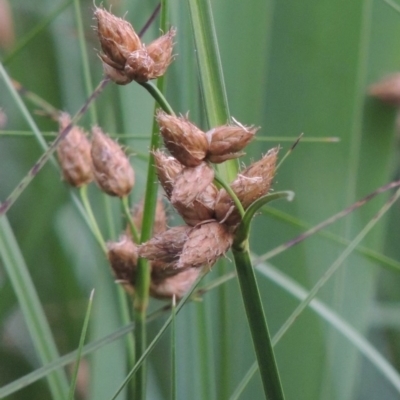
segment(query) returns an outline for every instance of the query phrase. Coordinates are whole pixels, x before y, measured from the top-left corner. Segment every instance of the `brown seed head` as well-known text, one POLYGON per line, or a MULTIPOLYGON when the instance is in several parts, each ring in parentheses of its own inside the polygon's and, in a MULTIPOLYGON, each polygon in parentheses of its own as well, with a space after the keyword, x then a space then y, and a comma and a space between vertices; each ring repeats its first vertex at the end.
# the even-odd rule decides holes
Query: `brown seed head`
POLYGON ((171 198, 171 203, 181 203, 188 206, 192 204, 195 199, 204 191, 209 184, 211 184, 214 178, 214 171, 207 163, 203 162, 195 168, 183 168, 176 178, 173 184, 173 190, 171 198))
POLYGON ((198 277, 201 271, 201 268, 189 268, 171 277, 166 278, 162 279, 155 279, 152 275, 152 280, 150 286, 150 294, 154 297, 160 299, 171 299, 175 295, 177 299, 181 299, 187 292, 191 287, 198 277))
POLYGON ((170 116, 163 111, 158 110, 156 117, 165 145, 174 157, 183 165, 189 167, 195 167, 199 165, 205 157, 208 149, 208 143, 205 134, 193 124, 183 117, 170 116))
POLYGON ((183 168, 182 164, 173 157, 168 156, 163 152, 159 150, 152 152, 154 158, 155 164, 159 181, 167 195, 168 199, 171 197, 173 189, 173 183, 177 175, 181 172, 183 168))
POLYGON ((103 133, 99 127, 95 126, 92 129, 93 134, 91 152, 95 179, 99 187, 108 194, 113 196, 124 197, 132 190, 134 183, 134 172, 127 157, 119 145, 103 133))
POLYGON ((207 220, 214 219, 215 215, 214 208, 215 210, 215 203, 217 198, 218 190, 213 184, 209 184, 203 192, 199 193, 193 203, 189 205, 185 204, 185 202, 174 201, 172 204, 177 211, 189 226, 195 226, 202 222, 207 220))
POLYGON ((240 151, 245 148, 253 138, 258 129, 253 127, 254 126, 247 127, 238 123, 235 125, 226 125, 215 128, 207 132, 206 134, 209 144, 209 148, 207 156, 208 160, 214 163, 220 163, 224 161, 242 156, 244 153, 240 151))
POLYGON ((157 235, 139 247, 139 256, 154 261, 159 261, 170 264, 175 264, 179 257, 185 243, 192 228, 187 226, 178 226, 169 229, 161 234, 157 235))
MULTIPOLYGON (((164 206, 161 197, 157 199, 155 214, 155 218, 153 226, 153 235, 157 235, 167 230, 167 219, 164 206)), ((141 231, 143 216, 144 204, 143 200, 134 207, 132 215, 133 221, 136 228, 139 232, 141 231)), ((129 226, 126 229, 126 234, 130 236, 131 234, 131 230, 129 226)))
MULTIPOLYGON (((246 209, 255 201, 259 198, 267 194, 270 188, 275 173, 275 169, 279 148, 273 148, 260 160, 252 164, 238 175, 235 181, 230 185, 245 209, 246 209)), ((234 205, 233 201, 223 188, 219 194, 215 207, 215 212, 217 220, 222 221, 228 225, 234 225, 240 222, 240 216, 238 211, 234 205)))
MULTIPOLYGON (((67 135, 60 143, 57 149, 58 158, 60 163, 64 179, 72 186, 77 187, 90 183, 93 179, 92 165, 90 152, 91 146, 89 141, 86 136, 85 132, 81 128, 74 126, 67 135)), ((60 132, 67 127, 71 121, 70 116, 66 113, 62 113, 59 118, 60 132)))
POLYGON ((394 105, 400 105, 400 73, 396 73, 387 77, 380 81, 369 86, 368 90, 368 94, 381 100, 387 103, 394 105))
POLYGON ((117 281, 122 284, 127 291, 132 295, 134 291, 135 278, 138 256, 138 248, 127 235, 125 235, 120 238, 118 242, 111 242, 107 243, 108 257, 112 270, 117 281))
POLYGON ((146 82, 150 79, 153 74, 154 68, 154 61, 149 55, 146 49, 144 48, 131 53, 127 59, 124 69, 125 74, 130 80, 134 80, 141 83, 146 82))
POLYGON ((172 61, 173 39, 176 33, 176 29, 171 28, 168 33, 162 36, 155 40, 147 46, 147 52, 154 62, 154 67, 150 79, 155 79, 163 75, 172 61))
POLYGON ((129 22, 115 16, 104 9, 96 7, 94 13, 98 26, 97 30, 101 46, 104 53, 101 57, 105 63, 116 69, 123 70, 127 59, 131 53, 140 49, 143 47, 140 39, 129 22))
POLYGON ((223 225, 216 222, 212 222, 200 225, 196 227, 189 233, 189 237, 184 246, 177 267, 180 268, 190 268, 188 267, 198 268, 204 266, 211 267, 216 262, 218 258, 225 254, 233 243, 233 236, 223 225))

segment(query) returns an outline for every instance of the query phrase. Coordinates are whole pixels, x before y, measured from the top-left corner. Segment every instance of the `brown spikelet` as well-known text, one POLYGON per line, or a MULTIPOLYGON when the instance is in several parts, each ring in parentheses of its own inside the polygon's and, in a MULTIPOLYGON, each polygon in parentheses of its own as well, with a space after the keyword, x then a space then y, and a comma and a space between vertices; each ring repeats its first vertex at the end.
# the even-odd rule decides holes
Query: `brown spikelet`
MULTIPOLYGON (((277 158, 279 148, 273 148, 260 160, 252 164, 238 175, 234 182, 230 185, 233 190, 242 204, 244 209, 247 209, 254 201, 268 193, 275 173, 275 169, 277 158)), ((215 213, 217 220, 222 221, 228 225, 234 225, 240 222, 240 215, 228 193, 223 188, 219 194, 215 207, 215 213)))
POLYGON ((160 299, 171 299, 175 295, 176 299, 181 299, 187 292, 191 287, 198 277, 201 271, 201 268, 189 268, 173 276, 165 278, 158 279, 152 275, 152 280, 150 286, 150 294, 154 297, 160 299))
POLYGON ((94 15, 97 20, 97 30, 102 50, 103 50, 104 54, 100 55, 104 62, 117 69, 123 70, 127 59, 131 53, 140 49, 143 47, 140 39, 129 22, 123 19, 119 18, 102 8, 95 7, 94 15))
MULTIPOLYGON (((165 209, 161 198, 158 198, 156 204, 155 217, 153 227, 153 236, 161 233, 167 230, 167 219, 165 209)), ((140 232, 142 227, 143 216, 144 206, 144 202, 143 199, 140 203, 135 206, 133 210, 132 217, 136 229, 140 232)), ((129 225, 126 229, 126 234, 130 236, 131 232, 129 225)))
POLYGON ((217 222, 212 222, 196 226, 189 234, 189 236, 183 248, 181 256, 178 262, 177 268, 190 268, 188 267, 198 268, 204 266, 211 267, 216 262, 218 258, 225 254, 233 243, 233 235, 229 233, 225 226, 217 222))
POLYGON ((197 167, 204 159, 208 149, 208 142, 204 133, 198 128, 184 117, 179 117, 168 115, 163 110, 158 110, 156 117, 165 145, 173 156, 183 165, 189 167, 197 167))
POLYGON ((187 226, 178 226, 169 229, 161 234, 157 235, 139 247, 139 256, 152 261, 160 261, 164 263, 174 264, 178 260, 183 247, 192 228, 187 226))
POLYGON ((214 179, 214 171, 207 163, 203 162, 201 164, 193 168, 186 167, 179 173, 174 181, 171 199, 172 204, 181 203, 185 205, 190 205, 205 189, 214 179))
POLYGON ((110 264, 115 277, 118 283, 121 283, 130 294, 133 294, 134 289, 136 269, 138 257, 138 248, 127 235, 125 235, 120 238, 118 242, 111 242, 107 243, 107 253, 110 264))
POLYGON ((244 154, 242 151, 250 142, 259 128, 247 127, 238 123, 235 125, 226 125, 215 128, 207 132, 206 134, 209 144, 207 158, 210 162, 217 163, 225 162, 224 161, 242 156, 244 154))
POLYGON ((157 150, 152 153, 154 157, 158 178, 168 198, 170 198, 172 194, 173 188, 173 183, 178 174, 182 171, 183 167, 182 164, 173 157, 168 156, 160 150, 157 150))
POLYGON ((176 33, 176 29, 172 28, 166 34, 162 36, 155 40, 147 46, 147 52, 154 62, 154 66, 151 75, 150 79, 155 79, 163 75, 172 61, 173 39, 176 33))
POLYGON ((154 61, 149 55, 146 49, 141 49, 131 53, 127 59, 124 70, 126 76, 130 79, 141 83, 146 82, 150 79, 153 74, 154 66, 154 61))
POLYGON ((172 50, 173 44, 172 40, 175 33, 175 29, 171 29, 167 34, 162 36, 154 41, 146 48, 138 36, 129 22, 117 17, 103 9, 96 7, 94 14, 97 21, 98 28, 97 29, 100 42, 103 53, 98 54, 103 62, 103 68, 106 75, 117 84, 125 85, 133 80, 142 83, 152 79, 156 79, 164 74, 172 60, 172 50))
POLYGON ((14 44, 15 40, 14 18, 13 17, 11 8, 8 0, 0 0, 0 47, 7 50, 11 49, 14 44))
MULTIPOLYGON (((89 141, 86 136, 85 132, 77 126, 74 126, 67 135, 60 143, 57 149, 58 158, 60 163, 64 179, 72 186, 77 187, 90 183, 93 179, 92 165, 90 152, 91 150, 91 146, 89 141)), ((67 127, 71 121, 70 116, 66 113, 62 113, 59 118, 60 132, 67 127)))
POLYGON ((103 130, 96 126, 92 128, 93 134, 91 152, 95 180, 99 187, 108 194, 113 196, 124 197, 132 190, 134 183, 134 172, 127 157, 119 145, 101 131, 103 130))
POLYGON ((385 78, 380 81, 373 84, 369 86, 368 90, 368 94, 381 100, 387 103, 394 105, 400 105, 400 73, 396 73, 385 78))
POLYGON ((177 211, 188 225, 195 226, 200 223, 207 220, 213 219, 215 215, 214 209, 215 207, 215 203, 217 198, 218 190, 213 184, 209 184, 203 192, 197 194, 196 198, 189 206, 184 200, 183 202, 177 201, 172 202, 172 204, 177 211))

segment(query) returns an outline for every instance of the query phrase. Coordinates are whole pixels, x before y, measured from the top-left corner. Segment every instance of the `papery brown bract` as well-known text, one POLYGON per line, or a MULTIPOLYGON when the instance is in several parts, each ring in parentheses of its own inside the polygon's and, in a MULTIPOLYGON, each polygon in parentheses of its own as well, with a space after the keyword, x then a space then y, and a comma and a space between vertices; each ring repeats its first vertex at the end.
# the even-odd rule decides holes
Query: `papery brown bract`
POLYGON ((208 142, 205 134, 185 117, 179 117, 168 115, 163 110, 158 110, 156 116, 157 122, 160 128, 160 132, 163 137, 165 145, 172 155, 183 165, 189 167, 195 167, 201 164, 206 156, 208 148, 208 142))
POLYGON ((91 152, 92 161, 95 180, 99 187, 106 193, 113 196, 123 197, 129 194, 133 187, 135 179, 133 170, 126 155, 118 144, 102 132, 100 128, 96 126, 92 128, 93 134, 91 152))
POLYGON ((204 266, 210 267, 222 256, 226 253, 233 243, 233 235, 227 230, 225 226, 215 221, 196 226, 189 234, 189 236, 184 246, 178 263, 177 268, 189 268, 187 267, 198 268, 204 266))
MULTIPOLYGON (((91 145, 83 129, 77 126, 73 126, 72 128, 61 142, 57 148, 57 153, 63 176, 66 182, 75 187, 79 187, 89 183, 93 180, 93 176, 91 156, 91 145)), ((60 132, 62 131, 70 124, 71 120, 70 116, 66 113, 61 113, 59 119, 60 132)))

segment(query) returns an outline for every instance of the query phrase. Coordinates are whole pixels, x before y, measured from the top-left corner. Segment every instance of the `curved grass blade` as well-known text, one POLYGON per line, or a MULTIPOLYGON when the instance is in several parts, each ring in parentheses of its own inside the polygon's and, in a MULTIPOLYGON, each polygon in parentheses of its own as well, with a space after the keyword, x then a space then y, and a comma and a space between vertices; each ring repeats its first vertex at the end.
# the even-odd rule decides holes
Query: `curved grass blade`
POLYGON ((235 237, 235 244, 239 245, 247 240, 250 232, 251 222, 255 214, 261 207, 270 202, 278 199, 285 198, 289 201, 292 201, 294 197, 294 192, 290 191, 284 191, 266 195, 261 197, 251 204, 246 211, 238 228, 235 237))
POLYGON ((90 295, 89 301, 85 317, 78 348, 77 351, 77 355, 74 369, 71 382, 68 400, 74 400, 74 395, 78 374, 79 369, 80 361, 82 357, 82 351, 84 344, 88 326, 90 318, 90 315, 92 307, 94 295, 94 288, 90 295))
MULTIPOLYGON (((36 350, 42 363, 46 364, 58 358, 59 356, 53 336, 37 293, 18 245, 6 216, 0 216, 0 256, 2 260, 8 276, 15 290, 19 303, 36 350)), ((48 376, 48 380, 53 399, 60 400, 65 399, 68 392, 68 381, 64 371, 56 371, 48 376)))

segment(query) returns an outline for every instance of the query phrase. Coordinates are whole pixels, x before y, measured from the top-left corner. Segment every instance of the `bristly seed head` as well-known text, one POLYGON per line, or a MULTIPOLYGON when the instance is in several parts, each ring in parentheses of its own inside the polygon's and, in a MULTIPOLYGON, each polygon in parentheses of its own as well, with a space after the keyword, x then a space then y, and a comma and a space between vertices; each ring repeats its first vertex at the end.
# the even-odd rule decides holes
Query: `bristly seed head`
MULTIPOLYGON (((72 186, 77 187, 90 183, 93 179, 93 175, 91 157, 90 153, 91 149, 90 143, 86 136, 85 132, 79 126, 73 126, 73 127, 68 134, 60 143, 57 149, 58 158, 60 163, 64 179, 72 186)), ((66 113, 61 113, 59 119, 60 132, 70 124, 71 120, 70 116, 66 113)))
MULTIPOLYGON (((273 148, 260 160, 252 164, 238 175, 236 179, 230 186, 235 193, 242 204, 245 210, 255 201, 259 198, 267 194, 271 186, 274 177, 278 151, 278 148, 273 148)), ((221 189, 215 206, 215 213, 218 221, 223 221, 226 225, 235 226, 240 222, 240 215, 228 193, 223 189, 221 189)))
POLYGON ((173 183, 178 174, 182 171, 183 165, 173 157, 167 156, 163 151, 157 150, 152 153, 154 157, 155 164, 159 181, 165 192, 169 200, 173 190, 173 183))
POLYGON ((139 247, 139 256, 154 261, 160 261, 171 265, 175 265, 181 253, 183 247, 188 238, 189 233, 191 232, 192 228, 187 226, 178 226, 169 229, 161 234, 157 235, 139 247))
POLYGON ((122 284, 129 294, 133 295, 134 289, 136 270, 138 255, 138 248, 127 235, 123 235, 118 242, 111 242, 107 243, 107 254, 113 272, 117 282, 122 284))
POLYGON ((204 133, 187 119, 184 117, 178 117, 169 115, 161 110, 157 110, 156 119, 160 128, 160 132, 163 137, 165 145, 172 155, 183 165, 189 167, 195 167, 201 164, 206 156, 208 148, 208 142, 204 133))
POLYGON ((200 274, 201 270, 200 268, 189 268, 173 276, 164 278, 156 276, 152 273, 152 280, 150 286, 150 294, 154 297, 160 299, 171 299, 174 295, 177 300, 181 299, 187 292, 191 287, 200 274))
POLYGON ((197 197, 205 190, 207 186, 213 182, 214 176, 214 171, 207 163, 203 162, 199 165, 192 168, 186 167, 178 174, 173 183, 173 189, 171 199, 171 203, 181 203, 184 205, 190 206, 197 197))
POLYGON ((226 253, 233 243, 233 235, 227 230, 225 226, 217 222, 210 222, 197 226, 190 231, 189 236, 183 248, 177 267, 180 268, 186 268, 190 267, 197 268, 204 266, 210 267, 222 256, 226 253))
POLYGON ((206 134, 209 144, 207 159, 211 162, 216 163, 220 163, 230 159, 238 158, 244 154, 242 151, 250 142, 253 138, 258 129, 252 126, 248 127, 242 125, 238 123, 235 125, 226 125, 214 128, 207 132, 206 134))
POLYGON ((106 193, 112 196, 124 197, 129 194, 133 187, 134 183, 134 172, 127 157, 119 145, 101 131, 103 130, 96 126, 92 128, 93 134, 91 152, 95 180, 99 187, 106 193))
POLYGON ((145 82, 149 80, 158 78, 164 74, 172 60, 173 37, 176 31, 172 28, 168 33, 155 40, 146 48, 138 36, 129 22, 115 16, 104 9, 96 7, 94 13, 97 20, 98 27, 97 29, 100 42, 103 52, 99 55, 103 63, 103 68, 106 75, 117 84, 125 85, 133 80, 140 82, 145 82))

